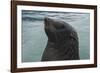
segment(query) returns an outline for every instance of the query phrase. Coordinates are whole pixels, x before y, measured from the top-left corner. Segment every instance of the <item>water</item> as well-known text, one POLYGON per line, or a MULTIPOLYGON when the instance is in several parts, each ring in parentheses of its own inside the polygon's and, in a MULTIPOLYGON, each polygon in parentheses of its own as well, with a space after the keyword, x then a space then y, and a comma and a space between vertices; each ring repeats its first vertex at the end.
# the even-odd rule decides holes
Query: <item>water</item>
POLYGON ((90 31, 89 33, 90 29, 90 14, 88 13, 80 13, 76 12, 78 13, 72 12, 58 12, 38 11, 26 10, 22 10, 22 33, 21 31, 22 35, 22 62, 32 62, 41 61, 42 54, 46 46, 48 38, 47 37, 44 30, 44 17, 48 17, 47 16, 51 17, 58 18, 68 23, 73 26, 76 30, 78 34, 79 40, 79 47, 80 51, 79 49, 80 57, 82 59, 89 59, 90 57, 90 31))

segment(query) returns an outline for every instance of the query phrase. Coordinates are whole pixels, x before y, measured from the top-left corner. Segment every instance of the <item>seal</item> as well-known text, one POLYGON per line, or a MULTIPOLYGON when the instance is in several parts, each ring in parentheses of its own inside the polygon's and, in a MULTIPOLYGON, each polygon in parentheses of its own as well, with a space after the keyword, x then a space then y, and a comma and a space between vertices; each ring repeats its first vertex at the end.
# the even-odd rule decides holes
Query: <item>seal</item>
POLYGON ((45 27, 45 32, 48 38, 48 42, 46 47, 43 53, 41 61, 52 61, 67 60, 79 60, 79 46, 78 35, 76 31, 72 26, 65 22, 61 20, 49 17, 45 17, 44 21, 45 27))

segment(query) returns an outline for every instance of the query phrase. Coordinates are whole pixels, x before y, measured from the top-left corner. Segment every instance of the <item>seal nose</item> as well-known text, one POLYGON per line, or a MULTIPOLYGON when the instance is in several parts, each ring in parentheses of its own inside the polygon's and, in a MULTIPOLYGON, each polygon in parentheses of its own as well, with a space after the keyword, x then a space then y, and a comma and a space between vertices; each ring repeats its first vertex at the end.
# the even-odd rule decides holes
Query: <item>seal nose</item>
POLYGON ((45 21, 45 25, 46 27, 50 26, 50 24, 52 21, 50 18, 46 17, 45 16, 44 23, 45 21))
POLYGON ((45 18, 45 22, 50 22, 52 20, 50 18, 46 17, 45 18))
POLYGON ((44 18, 45 28, 49 27, 48 26, 48 18, 46 17, 44 18))

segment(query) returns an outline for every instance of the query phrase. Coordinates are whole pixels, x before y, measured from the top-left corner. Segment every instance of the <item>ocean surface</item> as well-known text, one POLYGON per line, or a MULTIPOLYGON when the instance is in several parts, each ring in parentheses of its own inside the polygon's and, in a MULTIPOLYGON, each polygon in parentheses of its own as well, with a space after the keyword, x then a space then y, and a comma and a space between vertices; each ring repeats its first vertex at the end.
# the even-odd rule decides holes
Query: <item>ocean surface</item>
POLYGON ((47 41, 48 39, 45 33, 44 28, 44 17, 52 17, 60 19, 68 23, 73 26, 76 30, 78 34, 79 40, 79 49, 80 59, 89 59, 90 57, 90 15, 89 13, 85 13, 71 12, 61 12, 45 11, 40 11, 26 10, 22 10, 22 32, 21 30, 22 36, 21 35, 22 41, 21 43, 22 47, 22 62, 36 62, 41 61, 41 58, 44 50, 47 44, 47 41))

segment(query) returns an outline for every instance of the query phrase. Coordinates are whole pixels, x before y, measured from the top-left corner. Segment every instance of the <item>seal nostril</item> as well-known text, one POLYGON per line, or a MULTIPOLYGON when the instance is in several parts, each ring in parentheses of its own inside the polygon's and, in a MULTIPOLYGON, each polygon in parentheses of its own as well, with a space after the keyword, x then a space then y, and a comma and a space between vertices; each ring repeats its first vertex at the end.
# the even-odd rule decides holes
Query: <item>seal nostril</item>
POLYGON ((51 24, 53 20, 50 18, 46 17, 44 18, 45 22, 44 20, 45 24, 45 26, 48 26, 53 25, 51 24))
POLYGON ((50 18, 46 17, 43 19, 47 22, 50 21, 50 18))

